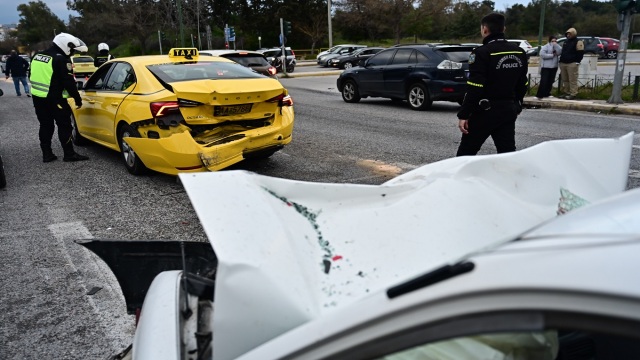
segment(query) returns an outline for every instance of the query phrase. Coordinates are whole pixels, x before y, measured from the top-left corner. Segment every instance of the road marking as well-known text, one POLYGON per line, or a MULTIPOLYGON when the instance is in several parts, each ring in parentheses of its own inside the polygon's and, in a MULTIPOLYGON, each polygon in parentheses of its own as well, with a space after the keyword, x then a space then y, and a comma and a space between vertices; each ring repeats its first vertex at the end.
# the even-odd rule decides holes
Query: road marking
MULTIPOLYGON (((134 319, 126 313, 125 302, 117 280, 106 264, 94 254, 74 242, 74 240, 89 239, 94 238, 89 230, 80 222, 63 222, 50 225, 47 227, 59 245, 63 256, 72 272, 78 274, 79 281, 78 285, 83 288, 83 298, 87 300, 98 320, 97 324, 101 324, 104 332, 114 346, 114 353, 122 350, 132 341, 135 330, 134 319), (87 295, 89 290, 96 286, 103 288, 94 295, 87 295)), ((64 210, 50 208, 49 211, 53 219, 59 219, 63 217, 64 210)))

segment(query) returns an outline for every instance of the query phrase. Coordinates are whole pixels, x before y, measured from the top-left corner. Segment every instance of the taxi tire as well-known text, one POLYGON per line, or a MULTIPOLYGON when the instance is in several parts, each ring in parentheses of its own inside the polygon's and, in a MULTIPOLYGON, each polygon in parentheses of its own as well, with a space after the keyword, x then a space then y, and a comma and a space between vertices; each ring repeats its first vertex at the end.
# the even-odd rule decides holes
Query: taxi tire
POLYGON ((71 115, 71 119, 72 131, 71 135, 73 144, 79 146, 87 145, 88 141, 87 139, 82 136, 79 132, 76 121, 75 117, 72 113, 71 115))
POLYGON ((342 91, 342 96, 344 101, 348 103, 356 103, 360 101, 361 97, 359 93, 358 87, 354 80, 347 80, 343 86, 342 91))
POLYGON ((433 102, 430 98, 428 90, 424 84, 420 83, 415 83, 410 85, 407 92, 407 101, 409 105, 412 110, 425 110, 431 107, 433 102))
POLYGON ((128 172, 134 175, 142 175, 147 173, 148 169, 135 153, 123 139, 125 137, 141 137, 138 131, 134 128, 127 124, 121 126, 118 130, 118 142, 123 162, 128 172))

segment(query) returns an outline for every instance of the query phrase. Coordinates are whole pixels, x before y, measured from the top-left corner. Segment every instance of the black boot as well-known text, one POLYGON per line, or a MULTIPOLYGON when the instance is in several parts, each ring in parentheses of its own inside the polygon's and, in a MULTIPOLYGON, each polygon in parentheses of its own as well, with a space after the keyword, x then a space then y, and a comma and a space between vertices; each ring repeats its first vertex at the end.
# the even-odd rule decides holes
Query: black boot
POLYGON ((51 148, 50 147, 42 146, 41 147, 43 154, 43 162, 46 163, 51 162, 57 160, 57 156, 54 154, 53 153, 51 148))
POLYGON ((72 154, 65 154, 64 158, 63 156, 63 161, 67 162, 71 162, 88 160, 89 158, 86 156, 81 155, 77 153, 73 152, 72 154))

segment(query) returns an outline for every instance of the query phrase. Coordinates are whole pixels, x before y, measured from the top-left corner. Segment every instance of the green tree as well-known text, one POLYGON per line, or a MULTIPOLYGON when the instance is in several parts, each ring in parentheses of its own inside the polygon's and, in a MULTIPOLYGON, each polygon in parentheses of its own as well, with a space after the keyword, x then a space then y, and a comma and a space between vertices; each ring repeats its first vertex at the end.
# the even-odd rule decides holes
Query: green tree
POLYGON ((17 37, 22 45, 34 45, 41 42, 51 41, 54 37, 54 33, 58 33, 66 31, 66 25, 56 15, 52 13, 48 6, 42 1, 32 1, 27 4, 20 4, 17 8, 20 17, 17 32, 17 37))

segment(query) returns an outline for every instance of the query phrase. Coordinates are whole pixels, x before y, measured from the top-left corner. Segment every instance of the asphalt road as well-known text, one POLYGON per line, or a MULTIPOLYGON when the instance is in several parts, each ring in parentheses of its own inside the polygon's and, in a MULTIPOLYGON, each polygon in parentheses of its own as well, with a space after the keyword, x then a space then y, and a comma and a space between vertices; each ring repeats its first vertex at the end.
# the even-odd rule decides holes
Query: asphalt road
MULTIPOLYGON (((159 174, 137 177, 128 174, 116 153, 96 145, 79 148, 78 152, 90 156, 90 161, 75 163, 42 163, 37 135, 38 125, 30 98, 16 96, 11 82, 0 80, 0 86, 6 94, 0 98, 0 152, 4 161, 8 184, 0 193, 0 317, 0 359, 101 359, 127 346, 133 337, 134 319, 126 315, 122 296, 105 266, 73 241, 89 238, 130 239, 142 240, 149 239, 205 241, 205 235, 182 187, 174 177, 159 174)), ((379 184, 397 175, 422 165, 451 157, 455 154, 460 135, 456 127, 457 104, 435 103, 431 111, 417 112, 387 100, 366 99, 357 104, 345 104, 336 89, 334 76, 281 79, 295 101, 296 120, 293 143, 267 161, 242 163, 228 170, 246 170, 270 176, 316 182, 345 182, 363 184, 379 184)), ((547 140, 590 137, 617 137, 632 131, 640 134, 640 121, 637 117, 537 109, 524 111, 517 123, 517 143, 519 148, 526 148, 547 140)), ((629 188, 640 187, 640 136, 636 134, 629 180, 629 188)), ((482 154, 492 154, 494 149, 490 141, 482 149, 482 154)), ((54 152, 63 155, 59 143, 54 138, 54 152)))

